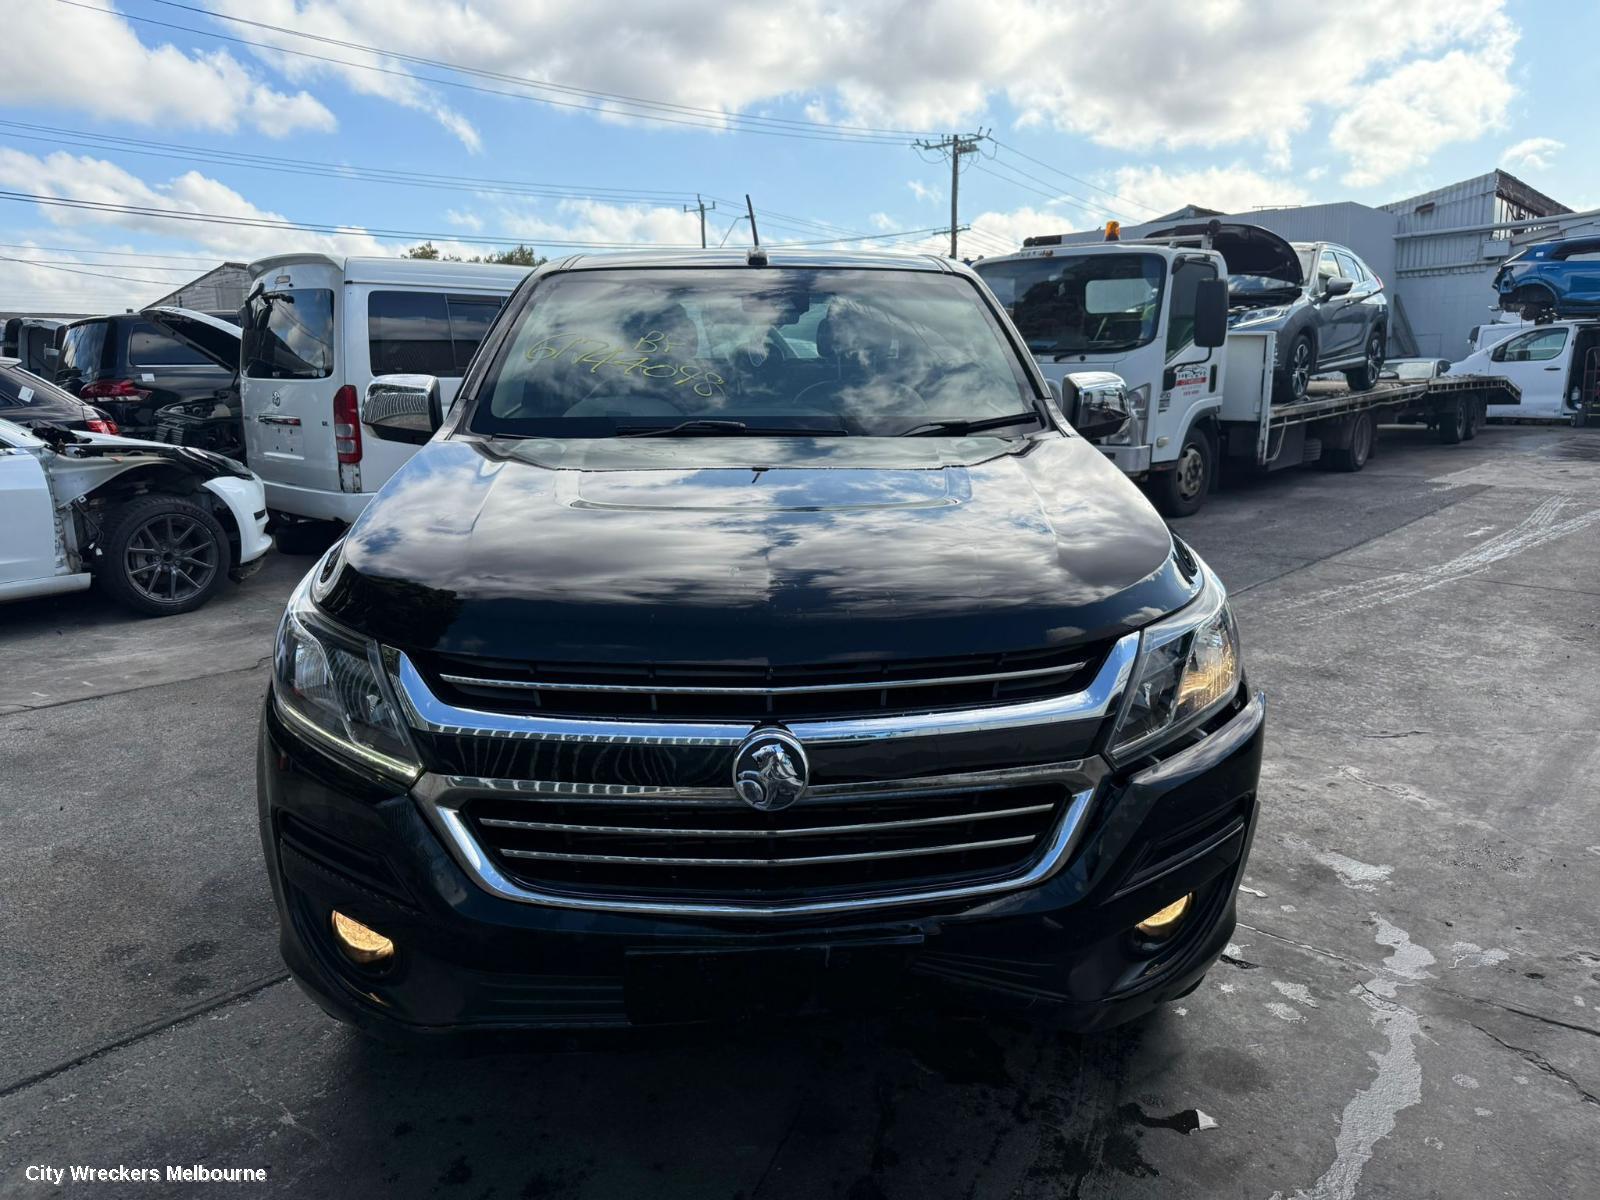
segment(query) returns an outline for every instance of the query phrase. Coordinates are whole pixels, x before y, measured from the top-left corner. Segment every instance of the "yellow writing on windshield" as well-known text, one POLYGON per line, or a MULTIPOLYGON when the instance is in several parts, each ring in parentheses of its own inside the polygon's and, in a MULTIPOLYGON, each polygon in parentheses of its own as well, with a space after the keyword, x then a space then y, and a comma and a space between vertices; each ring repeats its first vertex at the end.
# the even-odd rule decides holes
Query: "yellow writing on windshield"
POLYGON ((627 347, 617 347, 608 340, 579 334, 546 336, 527 348, 523 357, 530 363, 553 363, 563 359, 577 366, 587 366, 591 374, 601 373, 602 368, 624 375, 672 381, 670 386, 691 387, 694 393, 705 398, 722 395, 725 379, 712 371, 668 357, 652 357, 652 354, 676 349, 679 344, 662 331, 651 330, 627 347))

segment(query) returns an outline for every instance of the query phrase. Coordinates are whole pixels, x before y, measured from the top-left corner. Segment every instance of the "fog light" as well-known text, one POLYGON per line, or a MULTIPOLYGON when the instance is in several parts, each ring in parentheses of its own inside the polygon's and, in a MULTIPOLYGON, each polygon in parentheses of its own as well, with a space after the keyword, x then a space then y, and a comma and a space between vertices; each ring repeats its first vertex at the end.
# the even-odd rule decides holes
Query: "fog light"
POLYGON ((1163 938, 1171 935, 1181 923, 1187 914, 1192 904, 1192 894, 1188 894, 1160 909, 1137 924, 1135 928, 1138 933, 1147 937, 1163 938))
POLYGON ((394 942, 376 931, 334 909, 332 913, 332 925, 335 937, 345 955, 354 962, 363 965, 371 965, 387 961, 395 952, 394 942))

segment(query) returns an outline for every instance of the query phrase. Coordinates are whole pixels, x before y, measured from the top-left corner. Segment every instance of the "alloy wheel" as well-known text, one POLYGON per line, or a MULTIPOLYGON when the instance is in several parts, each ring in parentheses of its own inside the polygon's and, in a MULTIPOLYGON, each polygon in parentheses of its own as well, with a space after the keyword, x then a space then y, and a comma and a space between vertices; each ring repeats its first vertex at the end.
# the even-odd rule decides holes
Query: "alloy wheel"
POLYGON ((154 601, 170 604, 189 599, 209 586, 219 568, 217 547, 209 531, 202 523, 180 513, 155 515, 139 527, 128 540, 124 555, 124 566, 129 583, 137 592, 154 601))
POLYGON ((1191 443, 1184 447, 1176 468, 1179 494, 1185 501, 1190 500, 1201 493, 1205 480, 1204 458, 1198 447, 1191 443))
POLYGON ((1308 341, 1301 339, 1296 342, 1292 352, 1290 368, 1290 380, 1292 396, 1297 399, 1303 397, 1307 394, 1311 372, 1311 348, 1308 341))

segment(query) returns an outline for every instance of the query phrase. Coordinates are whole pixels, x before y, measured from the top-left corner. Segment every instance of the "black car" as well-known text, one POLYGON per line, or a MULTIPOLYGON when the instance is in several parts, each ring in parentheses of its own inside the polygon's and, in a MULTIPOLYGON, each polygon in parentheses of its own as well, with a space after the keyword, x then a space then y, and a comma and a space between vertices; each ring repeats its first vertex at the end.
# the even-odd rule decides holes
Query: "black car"
POLYGON ((128 313, 77 320, 62 331, 55 381, 79 397, 107 410, 126 435, 151 438, 157 433, 157 413, 161 408, 181 402, 208 402, 226 405, 233 391, 238 353, 232 369, 162 328, 143 314, 128 313))
POLYGON ((1273 395, 1281 401, 1305 400, 1312 375, 1324 372, 1343 371, 1350 388, 1363 392, 1377 385, 1388 345, 1389 313, 1383 282, 1353 251, 1333 243, 1285 243, 1292 246, 1295 267, 1256 275, 1230 271, 1230 328, 1243 332, 1276 332, 1277 368, 1273 395))
POLYGON ((24 369, 14 361, 0 359, 0 418, 11 421, 30 429, 38 425, 49 425, 63 428, 113 434, 119 433, 117 425, 102 411, 24 369))
MULTIPOLYGON (((260 829, 288 965, 330 1014, 382 1035, 621 1026, 911 1002, 1005 1007, 1067 1028, 1092 1029, 1127 1021, 1195 988, 1235 929, 1235 894, 1255 828, 1265 709, 1244 681, 1237 633, 1222 585, 1116 468, 1068 424, 1014 329, 970 270, 934 257, 707 252, 577 257, 533 272, 486 335, 447 418, 429 376, 381 376, 364 399, 369 436, 424 444, 296 589, 280 628, 258 747, 260 829)), ((1062 404, 1087 425, 1117 420, 1118 383, 1069 379, 1062 404)))

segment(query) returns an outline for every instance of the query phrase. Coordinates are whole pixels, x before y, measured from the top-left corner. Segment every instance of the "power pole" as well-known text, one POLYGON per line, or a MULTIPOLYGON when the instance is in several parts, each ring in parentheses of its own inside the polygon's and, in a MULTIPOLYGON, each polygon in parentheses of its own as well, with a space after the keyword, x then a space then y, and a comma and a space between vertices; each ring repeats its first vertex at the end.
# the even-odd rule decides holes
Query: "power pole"
POLYGON ((707 248, 706 213, 715 210, 716 206, 715 201, 708 206, 697 193, 697 202, 695 206, 684 205, 681 210, 687 213, 698 211, 699 217, 701 248, 707 248))
POLYGON ((949 154, 951 166, 950 198, 951 202, 950 237, 950 258, 958 259, 959 204, 958 200, 960 165, 962 155, 976 153, 980 142, 988 135, 983 131, 973 134, 953 134, 936 142, 920 140, 912 144, 918 149, 933 150, 949 154))

